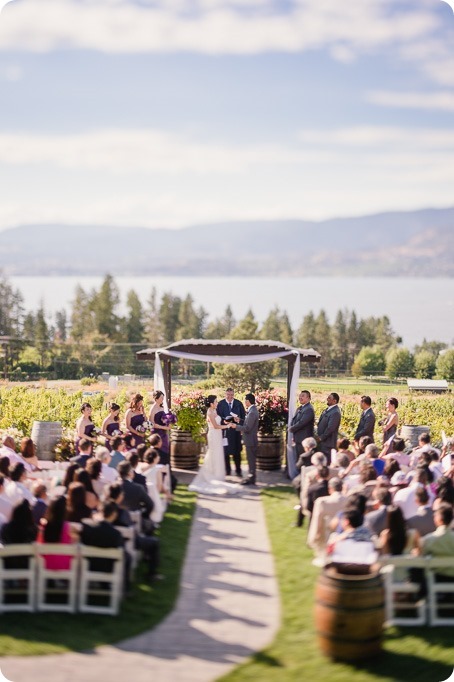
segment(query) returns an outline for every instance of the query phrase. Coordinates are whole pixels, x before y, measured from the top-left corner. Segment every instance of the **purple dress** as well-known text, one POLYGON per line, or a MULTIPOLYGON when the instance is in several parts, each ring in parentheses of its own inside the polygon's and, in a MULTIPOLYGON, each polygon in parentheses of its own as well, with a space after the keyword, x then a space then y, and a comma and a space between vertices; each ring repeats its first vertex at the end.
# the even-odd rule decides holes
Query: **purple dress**
MULTIPOLYGON (((169 442, 169 431, 164 429, 154 428, 152 432, 157 434, 161 437, 162 443, 161 448, 160 448, 162 452, 168 455, 170 451, 169 442)), ((167 425, 165 419, 164 419, 166 414, 164 410, 161 410, 154 415, 154 423, 163 425, 167 425)), ((162 463, 162 457, 161 460, 162 463)))
MULTIPOLYGON (((136 430, 138 426, 142 425, 145 420, 145 418, 144 414, 137 414, 132 417, 130 423, 132 428, 136 430)), ((136 446, 145 442, 145 440, 143 436, 137 436, 136 434, 132 434, 134 437, 136 446)))
MULTIPOLYGON (((93 430, 95 429, 95 425, 94 424, 90 424, 85 427, 84 432, 84 437, 87 436, 91 437, 92 435, 93 430)), ((79 444, 82 439, 82 437, 77 437, 76 441, 75 442, 75 449, 76 455, 79 454, 79 444)))
POLYGON ((108 424, 106 428, 106 431, 109 437, 106 441, 106 446, 109 450, 110 452, 112 449, 110 439, 114 438, 113 434, 115 431, 119 431, 122 435, 119 422, 113 422, 109 424, 108 424))

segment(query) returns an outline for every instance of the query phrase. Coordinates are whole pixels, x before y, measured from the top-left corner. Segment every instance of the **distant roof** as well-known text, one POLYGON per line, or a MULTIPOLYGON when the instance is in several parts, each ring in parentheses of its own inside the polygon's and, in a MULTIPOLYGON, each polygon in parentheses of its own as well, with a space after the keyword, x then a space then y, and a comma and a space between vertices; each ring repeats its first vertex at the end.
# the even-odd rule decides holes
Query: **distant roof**
MULTIPOLYGON (((306 349, 295 348, 289 345, 271 340, 233 340, 223 339, 219 340, 207 339, 188 339, 175 342, 165 347, 164 350, 172 350, 176 351, 209 356, 222 355, 226 356, 253 355, 257 355, 283 351, 288 351, 288 355, 282 356, 285 358, 292 355, 297 351, 299 352, 301 361, 310 362, 319 362, 321 358, 320 354, 312 348, 306 349)), ((150 360, 154 359, 155 353, 162 349, 154 349, 150 348, 136 352, 137 359, 150 360)))
POLYGON ((415 379, 407 379, 407 385, 410 390, 432 391, 441 392, 448 391, 448 382, 445 380, 416 379, 415 379))

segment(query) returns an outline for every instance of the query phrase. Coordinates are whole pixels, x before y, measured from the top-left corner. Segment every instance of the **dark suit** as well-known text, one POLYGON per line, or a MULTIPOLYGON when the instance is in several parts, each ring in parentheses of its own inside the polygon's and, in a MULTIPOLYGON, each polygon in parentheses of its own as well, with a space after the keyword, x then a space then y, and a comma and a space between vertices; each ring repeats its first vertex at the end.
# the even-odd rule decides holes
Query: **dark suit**
POLYGON ((145 476, 136 472, 134 472, 134 475, 133 482, 139 485, 141 485, 147 492, 147 482, 145 476))
POLYGON ((329 496, 328 487, 328 480, 321 480, 309 486, 307 496, 308 501, 307 504, 307 510, 312 514, 314 506, 315 500, 321 497, 329 496))
POLYGON ((249 477, 253 483, 255 482, 256 476, 256 461, 258 449, 258 435, 259 415, 255 403, 248 408, 243 424, 238 424, 236 429, 242 432, 244 444, 246 448, 247 459, 249 468, 249 477))
POLYGON ((293 417, 289 431, 292 435, 296 446, 296 453, 299 457, 303 451, 302 442, 305 438, 313 437, 314 431, 315 413, 312 405, 310 402, 299 406, 293 417))
MULTIPOLYGON (((230 476, 231 470, 230 455, 232 455, 234 460, 236 474, 241 475, 241 458, 242 442, 241 433, 236 429, 229 429, 222 433, 228 439, 228 445, 224 447, 224 453, 226 470, 226 474, 230 476)), ((231 409, 226 399, 222 399, 217 406, 217 413, 221 418, 224 425, 226 418, 230 416, 230 412, 233 412, 239 416, 242 421, 245 417, 245 409, 240 400, 233 399, 231 409)))
POLYGON ((417 513, 413 516, 406 520, 407 529, 416 529, 422 537, 435 531, 436 527, 435 527, 433 511, 430 507, 419 507, 417 513))
MULTIPOLYGON (((123 535, 109 522, 103 520, 94 524, 83 523, 80 538, 82 544, 102 548, 114 548, 123 547, 124 543, 123 535)), ((111 572, 113 566, 114 560, 110 559, 100 559, 90 559, 90 570, 106 572, 111 572)))
POLYGON ((357 441, 364 436, 369 436, 372 440, 374 442, 375 415, 371 407, 367 409, 368 410, 363 411, 353 440, 357 441))
POLYGON ((140 510, 145 516, 149 516, 154 507, 154 503, 141 485, 139 485, 128 479, 124 479, 122 482, 122 487, 124 495, 123 506, 130 511, 135 511, 140 510))
POLYGON ((385 505, 380 508, 372 511, 365 514, 364 519, 364 525, 375 535, 379 536, 381 532, 385 529, 386 525, 387 515, 387 510, 385 505))
POLYGON ((320 440, 319 449, 327 457, 328 465, 331 461, 331 449, 337 447, 338 434, 341 418, 341 413, 338 405, 333 405, 322 413, 319 419, 317 431, 320 440))

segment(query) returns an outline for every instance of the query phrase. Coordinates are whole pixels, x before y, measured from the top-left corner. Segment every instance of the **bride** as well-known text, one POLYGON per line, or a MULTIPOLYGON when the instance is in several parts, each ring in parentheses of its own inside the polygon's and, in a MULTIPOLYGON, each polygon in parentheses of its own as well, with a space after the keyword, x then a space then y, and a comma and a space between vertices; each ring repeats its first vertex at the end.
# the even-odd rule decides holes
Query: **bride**
POLYGON ((218 401, 216 395, 209 395, 205 400, 207 411, 208 437, 207 435, 208 446, 203 465, 189 486, 189 490, 202 493, 220 495, 237 492, 241 490, 241 486, 234 484, 225 481, 225 464, 222 431, 231 426, 229 425, 221 425, 221 418, 217 413, 216 409, 218 401))

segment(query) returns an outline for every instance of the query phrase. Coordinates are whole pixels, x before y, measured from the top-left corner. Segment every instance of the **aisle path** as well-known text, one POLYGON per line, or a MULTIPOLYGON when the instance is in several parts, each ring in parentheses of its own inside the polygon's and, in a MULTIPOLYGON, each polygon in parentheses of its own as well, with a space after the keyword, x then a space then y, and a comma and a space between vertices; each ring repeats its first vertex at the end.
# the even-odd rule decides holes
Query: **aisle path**
POLYGON ((44 657, 0 657, 0 669, 10 682, 104 682, 124 682, 129 679, 133 682, 191 682, 209 682, 224 674, 272 641, 280 622, 280 603, 262 505, 258 489, 246 488, 239 495, 222 498, 199 496, 184 566, 180 595, 174 611, 155 629, 113 646, 103 646, 91 652, 62 654, 44 657))

